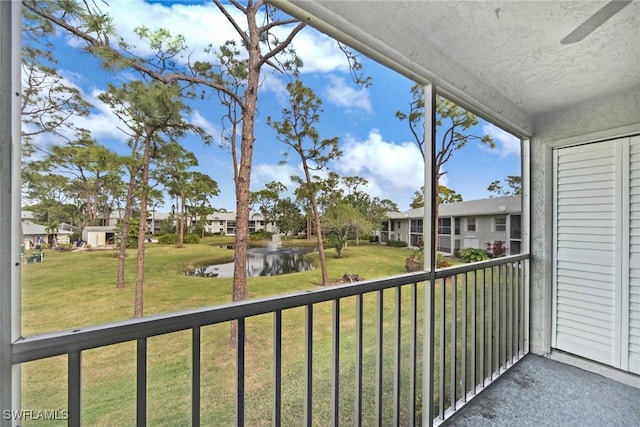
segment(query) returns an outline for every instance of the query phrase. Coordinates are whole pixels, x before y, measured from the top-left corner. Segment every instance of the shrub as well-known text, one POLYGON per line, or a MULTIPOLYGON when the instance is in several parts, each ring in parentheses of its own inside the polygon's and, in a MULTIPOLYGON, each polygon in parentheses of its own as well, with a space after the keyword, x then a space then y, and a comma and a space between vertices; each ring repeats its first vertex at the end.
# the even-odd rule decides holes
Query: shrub
POLYGON ((466 248, 460 251, 460 257, 466 262, 476 262, 489 259, 488 253, 485 250, 476 248, 466 248))
POLYGON ((387 242, 387 246, 398 247, 407 247, 408 245, 406 241, 396 240, 388 240, 387 242))
POLYGON ((436 267, 439 268, 443 268, 448 267, 452 265, 443 255, 439 254, 437 254, 436 263, 436 267))
POLYGON ((506 254, 507 247, 504 246, 504 242, 499 240, 498 241, 490 242, 486 243, 486 249, 488 253, 491 258, 495 258, 505 256, 506 254))
MULTIPOLYGON (((158 244, 178 244, 178 234, 166 234, 158 237, 158 244)), ((200 241, 200 237, 196 234, 185 234, 183 240, 183 244, 198 244, 200 241)))
POLYGON ((264 230, 259 230, 250 234, 249 238, 254 241, 265 240, 271 240, 273 234, 264 230))
POLYGON ((406 258, 405 265, 405 270, 408 272, 412 272, 419 271, 423 270, 424 260, 424 251, 421 249, 414 251, 413 254, 406 258))
POLYGON ((200 236, 197 234, 185 234, 184 236, 183 243, 188 244, 198 244, 200 241, 200 236))
MULTIPOLYGON (((408 272, 422 271, 424 267, 424 252, 422 248, 418 249, 413 254, 406 258, 405 265, 405 270, 408 272)), ((452 265, 443 255, 437 253, 436 262, 436 268, 441 268, 448 267, 452 265)))

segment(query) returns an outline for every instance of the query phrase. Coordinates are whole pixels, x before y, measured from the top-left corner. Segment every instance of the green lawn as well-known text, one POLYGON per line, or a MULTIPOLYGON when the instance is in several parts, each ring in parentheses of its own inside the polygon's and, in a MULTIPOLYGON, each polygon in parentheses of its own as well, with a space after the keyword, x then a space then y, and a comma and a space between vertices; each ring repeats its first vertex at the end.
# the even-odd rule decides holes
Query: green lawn
MULTIPOLYGON (((25 264, 23 268, 23 335, 28 335, 131 318, 133 313, 135 270, 135 252, 129 252, 127 262, 127 286, 123 291, 115 288, 117 260, 111 251, 63 252, 47 251, 44 263, 25 264)), ((153 244, 147 247, 145 279, 145 315, 226 303, 231 299, 232 280, 184 276, 182 272, 189 264, 204 260, 228 261, 229 251, 218 247, 223 241, 210 237, 198 245, 189 245, 181 249, 153 244)), ((135 415, 135 343, 124 344, 83 352, 83 425, 133 425, 135 415)), ((190 419, 191 335, 189 331, 148 339, 148 419, 150 425, 189 425, 190 419)), ((235 421, 235 358, 228 345, 229 325, 215 325, 202 329, 202 425, 233 425, 235 421)), ((271 425, 272 315, 265 315, 247 319, 246 409, 248 425, 271 425)), ((293 309, 283 313, 283 422, 287 425, 300 425, 303 408, 303 309, 293 309)), ((410 250, 364 244, 348 247, 343 258, 336 258, 334 249, 328 252, 328 270, 331 278, 337 280, 345 273, 357 274, 370 279, 404 273, 404 262, 410 250)), ((66 356, 25 364, 23 368, 23 409, 66 409, 66 356)), ((316 306, 314 313, 314 424, 324 425, 330 413, 331 379, 331 307, 329 303, 316 306)), ((353 421, 355 298, 341 300, 341 418, 347 424, 353 421)), ((250 298, 260 297, 318 288, 321 271, 317 270, 275 277, 250 278, 248 284, 250 298)), ((374 411, 375 325, 375 295, 366 295, 365 300, 364 412, 367 423, 373 422, 374 411)), ((385 418, 391 421, 393 348, 385 345, 385 418)), ((385 342, 391 344, 393 337, 393 291, 385 292, 385 342)), ((403 325, 408 326, 408 295, 406 291, 403 296, 403 325)), ((404 345, 403 364, 408 362, 408 346, 404 345)), ((403 330, 403 341, 408 344, 408 327, 403 330)), ((42 425, 56 425, 48 421, 42 425)))
MULTIPOLYGON (((127 286, 123 291, 115 288, 117 260, 111 252, 48 252, 43 263, 25 264, 23 268, 23 336, 131 318, 133 313, 135 270, 135 252, 128 253, 127 286)), ((227 303, 231 300, 232 280, 186 276, 181 272, 192 263, 207 260, 229 261, 229 250, 217 247, 230 241, 210 237, 198 245, 189 245, 183 248, 150 244, 147 251, 145 279, 145 315, 227 303)), ((94 426, 134 425, 135 421, 135 342, 83 352, 83 424, 94 426)), ((191 331, 185 331, 148 339, 148 425, 190 425, 191 397, 191 331)), ((235 353, 229 348, 229 324, 202 327, 201 361, 202 425, 235 425, 235 353)), ((253 426, 272 425, 273 314, 247 318, 245 390, 246 424, 253 426)), ((304 403, 304 308, 283 311, 282 365, 282 425, 302 425, 304 403)), ((412 252, 401 248, 364 244, 348 247, 343 258, 336 258, 334 249, 328 251, 328 270, 332 279, 338 280, 346 273, 358 274, 369 280, 404 273, 404 261, 412 252)), ((313 425, 326 425, 331 415, 332 302, 314 305, 313 360, 313 425)), ((66 410, 66 356, 23 364, 23 409, 66 410)), ((356 298, 340 300, 340 424, 354 425, 356 298)), ((376 321, 376 302, 379 294, 364 295, 363 336, 363 424, 375 425, 376 321)), ((394 320, 395 289, 384 291, 383 425, 393 425, 394 320)), ((319 288, 320 269, 276 277, 249 278, 248 285, 250 298, 254 298, 319 288)), ((405 425, 409 415, 409 399, 410 287, 404 287, 401 296, 401 422, 405 425)), ((487 276, 473 284, 470 272, 466 294, 459 274, 457 284, 458 315, 456 349, 469 348, 470 326, 463 339, 460 303, 464 294, 470 302, 473 292, 485 291, 487 307, 489 297, 487 276)), ((423 284, 418 284, 418 363, 422 357, 422 304, 423 284)), ((439 319, 442 282, 436 284, 435 319, 439 319)), ((452 312, 451 281, 447 279, 446 313, 452 312)), ((451 352, 451 329, 447 318, 445 355, 451 352)), ((440 347, 437 343, 433 372, 438 373, 440 347)), ((27 425, 59 425, 50 421, 33 421, 27 425)), ((445 380, 450 379, 451 367, 447 356, 445 380)), ((441 341, 439 326, 435 328, 435 343, 441 341)), ((474 319, 468 306, 467 325, 474 319)), ((490 341, 491 331, 485 330, 485 338, 490 341)), ((448 403, 450 392, 446 387, 445 399, 448 403)), ((470 364, 471 352, 467 351, 466 361, 470 364)), ((494 276, 494 296, 498 282, 494 276)))

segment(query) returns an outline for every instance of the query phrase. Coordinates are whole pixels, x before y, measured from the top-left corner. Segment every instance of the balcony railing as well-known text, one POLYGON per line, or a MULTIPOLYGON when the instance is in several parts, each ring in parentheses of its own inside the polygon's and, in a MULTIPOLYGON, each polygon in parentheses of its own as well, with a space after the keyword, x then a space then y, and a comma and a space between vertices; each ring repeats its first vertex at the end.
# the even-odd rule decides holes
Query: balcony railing
MULTIPOLYGON (((91 367, 83 363, 83 354, 121 343, 135 342, 135 396, 135 417, 137 426, 158 423, 148 405, 153 396, 153 386, 148 380, 148 365, 153 363, 148 344, 152 338, 187 331, 188 360, 191 370, 187 396, 163 396, 164 400, 190 400, 190 413, 181 415, 193 425, 208 424, 209 414, 225 404, 233 406, 231 424, 294 424, 301 425, 324 424, 330 419, 332 424, 420 425, 441 422, 528 352, 528 255, 519 255, 438 270, 434 274, 422 272, 287 295, 149 317, 23 338, 12 345, 12 363, 16 365, 66 354, 68 425, 80 425, 88 410, 83 408, 83 395, 91 386, 83 383, 83 372, 91 367), (210 375, 210 341, 203 345, 203 332, 213 325, 229 323, 237 324, 237 344, 233 349, 235 363, 220 369, 233 371, 235 382, 228 392, 233 398, 231 404, 220 398, 212 405, 210 383, 217 380, 210 375), (256 362, 268 365, 269 383, 259 400, 251 389, 256 362), (269 348, 267 360, 255 360, 253 349, 266 335, 269 348), (432 402, 434 420, 423 420, 424 400, 432 402), (265 316, 272 320, 257 322, 253 320, 265 316)), ((223 345, 215 351, 228 352, 230 347, 223 345)))

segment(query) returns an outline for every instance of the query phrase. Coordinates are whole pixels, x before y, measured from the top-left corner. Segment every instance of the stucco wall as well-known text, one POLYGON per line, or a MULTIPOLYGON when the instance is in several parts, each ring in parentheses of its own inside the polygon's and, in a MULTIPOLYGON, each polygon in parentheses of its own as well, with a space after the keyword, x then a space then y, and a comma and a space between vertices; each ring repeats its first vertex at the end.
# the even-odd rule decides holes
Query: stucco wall
POLYGON ((545 114, 535 118, 535 133, 531 141, 531 277, 530 350, 538 355, 550 352, 551 333, 553 236, 552 231, 553 212, 552 183, 553 176, 552 153, 552 146, 576 144, 583 142, 593 142, 640 132, 640 87, 603 98, 599 98, 572 108, 545 114))

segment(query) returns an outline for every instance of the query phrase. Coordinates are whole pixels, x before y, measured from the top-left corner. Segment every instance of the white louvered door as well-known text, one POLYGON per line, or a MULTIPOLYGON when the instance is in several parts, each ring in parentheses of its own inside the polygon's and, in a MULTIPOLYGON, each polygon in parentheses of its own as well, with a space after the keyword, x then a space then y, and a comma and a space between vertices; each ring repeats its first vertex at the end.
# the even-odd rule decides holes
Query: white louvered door
POLYGON ((614 141, 559 149, 554 152, 555 173, 555 256, 554 335, 556 348, 607 364, 614 364, 616 294, 615 249, 617 245, 615 227, 616 183, 616 146, 614 141))
POLYGON ((640 375, 640 136, 631 138, 629 146, 629 257, 629 318, 628 357, 628 370, 640 375))
POLYGON ((640 137, 635 137, 558 149, 554 151, 554 282, 552 344, 555 348, 625 370, 640 372, 640 137))

